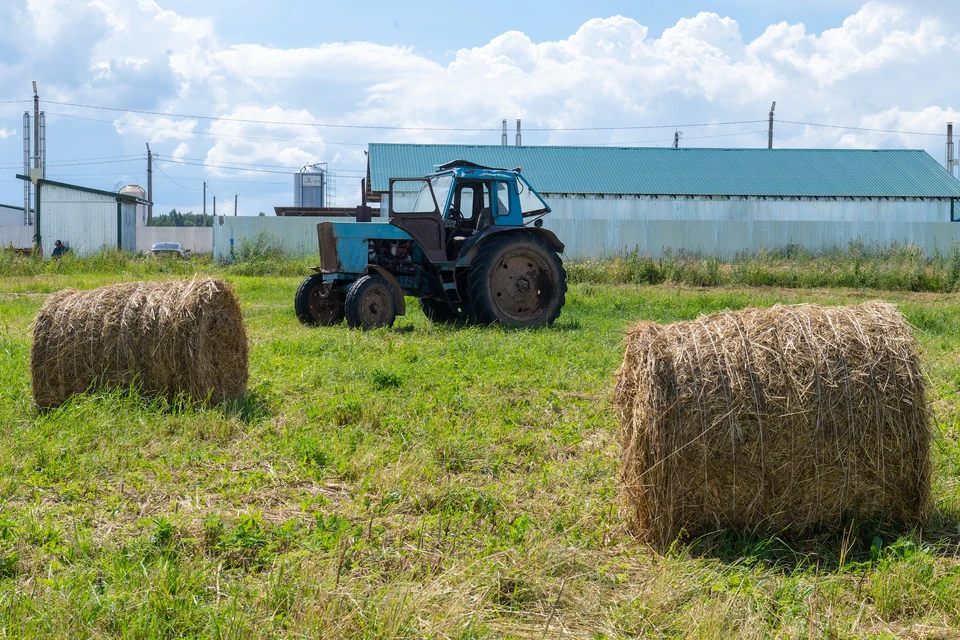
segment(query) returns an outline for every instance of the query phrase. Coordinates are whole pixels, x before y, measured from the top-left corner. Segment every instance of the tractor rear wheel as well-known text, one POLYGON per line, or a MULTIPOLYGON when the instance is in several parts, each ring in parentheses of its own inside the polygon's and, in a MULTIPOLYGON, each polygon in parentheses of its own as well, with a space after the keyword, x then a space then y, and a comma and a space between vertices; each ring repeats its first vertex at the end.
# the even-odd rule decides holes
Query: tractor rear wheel
POLYGON ((421 298, 419 302, 424 315, 433 323, 451 323, 467 319, 467 307, 458 305, 454 306, 444 300, 440 300, 433 298, 421 298))
POLYGON ((301 323, 309 325, 335 325, 341 323, 344 318, 344 295, 342 291, 334 291, 329 283, 324 282, 321 274, 314 274, 309 276, 300 284, 295 295, 295 312, 301 323))
POLYGON ((468 277, 468 295, 472 316, 479 323, 500 323, 513 326, 536 327, 549 325, 558 317, 565 302, 566 276, 560 257, 542 238, 532 234, 514 233, 494 238, 480 248, 471 265, 468 277))
POLYGON ((352 328, 372 329, 392 326, 396 317, 396 303, 393 290, 383 277, 376 275, 365 275, 356 281, 347 292, 345 304, 345 313, 348 325, 352 328))

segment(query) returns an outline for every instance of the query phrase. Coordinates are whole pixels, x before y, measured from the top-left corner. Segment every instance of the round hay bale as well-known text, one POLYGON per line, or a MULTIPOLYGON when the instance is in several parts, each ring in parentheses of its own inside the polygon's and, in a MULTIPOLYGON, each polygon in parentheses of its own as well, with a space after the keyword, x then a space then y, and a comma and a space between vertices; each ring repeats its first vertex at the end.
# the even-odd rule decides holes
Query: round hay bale
POLYGON ((892 523, 915 524, 922 521, 930 500, 930 414, 917 344, 907 320, 891 304, 872 302, 850 307, 786 306, 721 313, 667 326, 641 322, 628 333, 623 364, 617 373, 615 401, 621 420, 622 472, 626 499, 638 537, 659 549, 665 548, 682 535, 696 536, 719 530, 798 534, 842 526, 851 519, 881 519, 892 523))
POLYGON ((34 321, 31 363, 34 401, 43 409, 60 406, 72 395, 94 388, 135 385, 145 392, 171 397, 182 393, 195 401, 212 404, 242 396, 246 391, 248 355, 246 336, 239 302, 231 286, 215 278, 194 278, 194 280, 119 284, 86 291, 64 290, 50 295, 34 321))

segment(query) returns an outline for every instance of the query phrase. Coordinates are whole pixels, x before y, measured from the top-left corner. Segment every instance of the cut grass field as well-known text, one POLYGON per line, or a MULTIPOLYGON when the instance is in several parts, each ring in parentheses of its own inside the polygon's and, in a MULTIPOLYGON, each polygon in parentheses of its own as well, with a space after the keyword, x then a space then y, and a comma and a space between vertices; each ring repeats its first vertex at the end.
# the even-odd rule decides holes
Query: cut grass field
POLYGON ((442 637, 457 638, 532 637, 957 637, 960 624, 960 436, 956 404, 960 387, 960 300, 949 294, 816 289, 573 284, 558 324, 536 331, 430 325, 412 303, 393 329, 370 332, 302 327, 293 315, 292 298, 300 277, 244 276, 244 269, 197 262, 160 265, 104 259, 106 264, 65 263, 64 269, 7 269, 0 283, 0 631, 17 637, 442 637), (786 302, 849 303, 878 298, 896 302, 915 326, 923 349, 937 415, 935 512, 922 532, 879 531, 867 525, 806 540, 716 534, 658 555, 630 539, 619 507, 617 423, 609 402, 625 329, 639 318, 668 323, 719 310, 786 302), (206 410, 142 397, 125 389, 77 397, 59 410, 40 415, 31 403, 28 326, 49 292, 66 286, 88 288, 133 278, 162 279, 199 271, 222 274, 237 287, 251 339, 250 392, 243 403, 206 410))

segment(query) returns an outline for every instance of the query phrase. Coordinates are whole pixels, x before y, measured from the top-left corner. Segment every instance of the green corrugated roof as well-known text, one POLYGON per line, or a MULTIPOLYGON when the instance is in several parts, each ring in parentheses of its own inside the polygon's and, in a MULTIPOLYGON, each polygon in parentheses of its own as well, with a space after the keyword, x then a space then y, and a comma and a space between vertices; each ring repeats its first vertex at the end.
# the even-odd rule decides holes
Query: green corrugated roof
POLYGON ((903 150, 654 148, 611 148, 607 147, 430 145, 370 143, 369 147, 370 191, 388 192, 390 177, 419 177, 432 173, 437 165, 460 158, 486 166, 510 169, 521 165, 525 176, 540 193, 637 194, 648 195, 718 195, 831 197, 835 196, 960 198, 960 183, 923 150, 903 150))

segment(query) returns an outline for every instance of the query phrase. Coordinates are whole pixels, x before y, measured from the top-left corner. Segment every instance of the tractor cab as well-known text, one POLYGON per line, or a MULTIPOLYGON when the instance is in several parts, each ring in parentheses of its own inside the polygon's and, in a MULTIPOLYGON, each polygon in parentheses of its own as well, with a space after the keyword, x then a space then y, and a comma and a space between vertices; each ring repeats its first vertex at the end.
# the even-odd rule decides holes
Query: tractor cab
POLYGON ((549 207, 520 173, 520 167, 514 170, 494 169, 459 160, 439 166, 437 173, 422 179, 391 179, 389 201, 390 223, 408 233, 417 240, 433 261, 456 261, 462 253, 488 232, 490 227, 521 227, 532 218, 540 217, 550 212, 549 207))
POLYGON ((299 286, 293 303, 298 318, 306 324, 335 325, 345 318, 351 327, 373 328, 392 325, 396 316, 406 314, 405 297, 417 297, 424 314, 433 322, 465 321, 531 327, 550 325, 559 315, 565 299, 566 279, 560 256, 564 247, 557 237, 542 226, 541 217, 551 209, 517 170, 494 169, 459 160, 439 166, 437 172, 424 178, 393 178, 383 205, 389 212, 389 224, 356 222, 320 222, 317 227, 321 263, 299 286))

